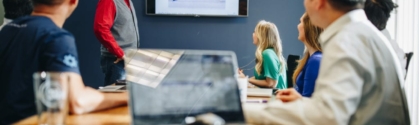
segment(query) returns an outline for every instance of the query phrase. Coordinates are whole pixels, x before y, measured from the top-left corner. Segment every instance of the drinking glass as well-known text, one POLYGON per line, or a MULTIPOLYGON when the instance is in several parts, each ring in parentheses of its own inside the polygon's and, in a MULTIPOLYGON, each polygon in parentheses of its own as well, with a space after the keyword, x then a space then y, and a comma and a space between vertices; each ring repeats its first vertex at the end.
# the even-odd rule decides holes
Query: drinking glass
POLYGON ((236 79, 238 80, 238 85, 240 93, 241 102, 244 103, 246 102, 247 98, 247 93, 248 83, 249 85, 248 79, 249 79, 247 75, 245 78, 240 78, 236 79))
POLYGON ((66 117, 68 114, 68 81, 69 81, 68 77, 61 73, 57 72, 38 72, 33 74, 34 84, 34 88, 36 104, 37 109, 38 123, 40 125, 64 125, 66 117))

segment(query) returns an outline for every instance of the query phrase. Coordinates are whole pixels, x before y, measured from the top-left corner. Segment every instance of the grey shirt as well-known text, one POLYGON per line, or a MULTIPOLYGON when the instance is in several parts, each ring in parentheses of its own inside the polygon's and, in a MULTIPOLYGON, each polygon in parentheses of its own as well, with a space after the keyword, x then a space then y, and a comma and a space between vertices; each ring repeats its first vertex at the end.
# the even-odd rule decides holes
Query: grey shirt
MULTIPOLYGON (((130 7, 123 1, 125 0, 113 0, 114 3, 116 8, 116 12, 115 16, 114 23, 110 30, 112 35, 118 44, 121 49, 123 49, 124 53, 125 53, 130 49, 137 49, 139 46, 140 37, 139 35, 138 26, 135 7, 131 0, 129 0, 130 7)), ((101 50, 102 54, 105 55, 114 56, 116 55, 111 54, 106 47, 102 45, 101 50)))
POLYGON ((246 104, 244 106, 245 114, 249 124, 253 124, 316 125, 403 125, 410 124, 409 116, 403 92, 401 88, 403 81, 403 77, 400 63, 396 55, 389 42, 382 33, 370 23, 362 9, 349 12, 335 21, 325 29, 320 38, 323 49, 323 56, 318 77, 316 83, 315 90, 311 98, 302 98, 293 102, 283 103, 280 101, 274 101, 266 105, 246 104))

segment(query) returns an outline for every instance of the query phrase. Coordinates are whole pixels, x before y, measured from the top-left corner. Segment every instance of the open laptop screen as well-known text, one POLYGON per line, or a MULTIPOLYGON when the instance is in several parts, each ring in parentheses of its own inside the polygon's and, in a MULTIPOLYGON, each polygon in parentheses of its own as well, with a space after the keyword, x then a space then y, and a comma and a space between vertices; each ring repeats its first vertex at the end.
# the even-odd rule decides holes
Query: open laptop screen
POLYGON ((235 76, 235 58, 234 53, 225 52, 223 53, 201 53, 194 51, 184 51, 180 52, 173 52, 173 58, 168 58, 165 63, 158 64, 161 70, 155 70, 148 68, 143 68, 143 74, 137 74, 127 78, 129 85, 133 118, 134 124, 184 124, 185 117, 189 116, 193 116, 205 113, 213 113, 221 117, 227 122, 237 122, 244 121, 237 84, 235 76), (151 76, 145 72, 154 72, 155 77, 149 78, 144 78, 151 76), (143 78, 147 80, 138 80, 143 78), (163 71, 168 69, 168 72, 163 71))

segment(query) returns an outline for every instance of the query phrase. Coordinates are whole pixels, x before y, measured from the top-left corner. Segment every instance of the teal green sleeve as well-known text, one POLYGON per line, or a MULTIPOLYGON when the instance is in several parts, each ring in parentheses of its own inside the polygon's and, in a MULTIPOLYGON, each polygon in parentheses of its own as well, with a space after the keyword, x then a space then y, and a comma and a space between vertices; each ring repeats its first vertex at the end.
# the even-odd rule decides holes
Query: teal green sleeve
POLYGON ((263 70, 265 77, 268 77, 274 80, 278 81, 279 75, 280 75, 279 72, 280 67, 279 60, 277 56, 274 51, 270 50, 266 50, 262 52, 263 64, 263 70))

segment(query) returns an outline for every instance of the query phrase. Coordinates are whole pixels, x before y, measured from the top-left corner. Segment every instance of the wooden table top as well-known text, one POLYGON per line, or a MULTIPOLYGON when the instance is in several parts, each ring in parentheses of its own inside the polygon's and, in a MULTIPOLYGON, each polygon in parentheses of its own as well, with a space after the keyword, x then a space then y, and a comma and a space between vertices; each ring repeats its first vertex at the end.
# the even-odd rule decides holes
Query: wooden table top
MULTIPOLYGON (((71 115, 67 116, 66 123, 66 124, 77 125, 81 125, 79 124, 86 125, 98 125, 113 124, 124 125, 128 125, 131 123, 131 119, 128 106, 122 106, 124 107, 119 107, 92 113, 79 115, 71 115)), ((15 123, 15 125, 37 125, 37 116, 35 115, 15 123)))
MULTIPOLYGON (((128 106, 124 106, 122 107, 118 107, 106 110, 79 115, 71 115, 67 116, 66 123, 66 124, 77 125, 104 125, 113 124, 124 125, 128 125, 130 124, 132 119, 130 115, 128 106)), ((35 115, 28 118, 22 120, 14 124, 17 125, 37 125, 37 116, 35 115)), ((270 98, 266 97, 248 97, 248 99, 259 99, 270 100, 270 98)))

